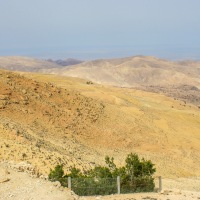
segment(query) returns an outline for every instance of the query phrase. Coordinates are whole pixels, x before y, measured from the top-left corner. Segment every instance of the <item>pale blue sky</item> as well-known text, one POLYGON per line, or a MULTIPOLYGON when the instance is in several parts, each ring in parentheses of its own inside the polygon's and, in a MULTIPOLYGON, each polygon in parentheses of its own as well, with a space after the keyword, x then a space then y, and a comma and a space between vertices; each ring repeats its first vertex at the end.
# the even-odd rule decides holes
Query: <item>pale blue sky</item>
POLYGON ((64 58, 71 57, 83 59, 87 59, 111 57, 119 57, 135 55, 151 55, 165 58, 178 59, 187 59, 189 58, 200 59, 200 0, 0 0, 0 56, 9 55, 21 55, 48 58, 64 58))

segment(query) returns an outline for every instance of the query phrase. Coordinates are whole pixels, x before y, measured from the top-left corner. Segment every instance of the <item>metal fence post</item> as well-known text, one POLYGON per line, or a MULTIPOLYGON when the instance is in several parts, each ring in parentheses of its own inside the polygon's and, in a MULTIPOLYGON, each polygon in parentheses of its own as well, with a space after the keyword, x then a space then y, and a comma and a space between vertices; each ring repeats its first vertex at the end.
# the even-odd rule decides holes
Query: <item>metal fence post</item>
POLYGON ((68 177, 68 188, 71 189, 71 177, 68 177))
POLYGON ((117 193, 120 194, 120 176, 117 176, 117 193))
POLYGON ((162 177, 161 176, 157 177, 159 178, 159 192, 163 191, 162 190, 162 177))

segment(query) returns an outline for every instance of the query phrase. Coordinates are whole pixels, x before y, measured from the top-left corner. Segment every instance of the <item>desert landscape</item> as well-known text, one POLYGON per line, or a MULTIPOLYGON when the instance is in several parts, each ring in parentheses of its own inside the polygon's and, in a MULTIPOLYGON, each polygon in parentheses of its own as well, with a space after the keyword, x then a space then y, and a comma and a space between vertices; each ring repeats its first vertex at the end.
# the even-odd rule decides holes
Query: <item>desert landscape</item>
MULTIPOLYGON (((111 60, 112 66, 104 61, 84 62, 80 64, 66 67, 46 67, 43 63, 50 62, 33 59, 18 57, 14 59, 8 58, 0 58, 1 64, 4 68, 0 70, 0 157, 2 169, 9 171, 13 174, 12 178, 4 179, 1 184, 4 191, 4 187, 15 187, 12 181, 19 177, 24 177, 24 181, 41 181, 41 184, 36 184, 34 188, 40 188, 39 185, 44 184, 59 196, 66 195, 73 199, 198 199, 200 187, 200 137, 199 132, 200 128, 199 89, 199 76, 198 72, 200 64, 196 62, 190 66, 188 61, 183 63, 172 63, 168 61, 149 57, 137 57, 111 60), (159 194, 137 194, 95 197, 80 197, 56 184, 51 186, 45 181, 50 170, 59 164, 64 164, 64 171, 69 171, 70 167, 75 166, 81 170, 86 170, 98 165, 103 165, 105 156, 113 156, 118 166, 122 165, 125 157, 130 152, 136 153, 140 156, 153 161, 157 170, 155 176, 163 176, 163 191, 159 194), (106 73, 121 70, 119 74, 123 75, 125 70, 128 75, 132 69, 136 77, 130 81, 126 76, 122 79, 116 75, 114 82, 106 82, 104 73, 98 79, 99 69, 106 73), (193 67, 194 72, 188 75, 186 66, 193 67), (88 76, 80 75, 87 67, 91 67, 90 71, 83 72, 88 76), (76 70, 77 77, 73 77, 72 70, 76 70), (18 67, 14 62, 22 66, 23 61, 25 67, 18 67), (151 76, 149 82, 143 79, 151 76), (145 65, 148 60, 150 66, 145 65), (156 77, 151 77, 152 72, 156 77), (123 79, 123 84, 118 81, 123 79), (60 73, 66 70, 68 73, 60 73), (130 67, 126 62, 131 63, 130 67), (148 68, 149 72, 143 68, 148 68), (15 72, 9 70, 13 68, 15 72), (134 70, 138 71, 139 76, 134 70), (167 68, 169 72, 165 73, 167 68)), ((8 190, 1 199, 9 199, 8 190)), ((44 200, 49 195, 45 193, 47 189, 43 188, 44 200)), ((13 192, 15 199, 20 199, 17 193, 13 192)))
POLYGON ((200 0, 182 1, 178 0, 170 1, 155 0, 151 1, 127 0, 123 1, 107 0, 95 1, 91 0, 73 1, 37 0, 33 1, 22 0, 18 1, 1 1, 0 8, 0 200, 188 200, 200 200, 200 36, 200 22, 200 0))
POLYGON ((200 106, 199 104, 200 100, 200 93, 199 89, 200 85, 200 62, 191 60, 181 61, 171 61, 148 56, 135 56, 123 58, 111 59, 102 59, 85 62, 73 59, 60 60, 54 61, 50 59, 46 60, 36 59, 26 57, 8 56, 6 57, 0 57, 0 64, 1 68, 9 70, 31 72, 36 72, 48 74, 53 74, 61 76, 76 77, 101 84, 127 88, 131 88, 163 94, 167 96, 200 106))

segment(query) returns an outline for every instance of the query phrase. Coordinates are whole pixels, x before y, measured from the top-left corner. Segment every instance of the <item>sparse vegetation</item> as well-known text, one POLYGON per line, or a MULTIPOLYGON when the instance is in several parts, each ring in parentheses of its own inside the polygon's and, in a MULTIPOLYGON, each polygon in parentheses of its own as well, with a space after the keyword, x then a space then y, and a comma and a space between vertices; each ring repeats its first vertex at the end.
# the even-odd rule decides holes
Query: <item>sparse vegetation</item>
POLYGON ((86 84, 91 85, 94 83, 91 81, 87 81, 86 84))
MULTIPOLYGON (((49 174, 49 168, 53 169, 56 165, 64 163, 63 169, 67 169, 71 166, 81 167, 81 169, 87 169, 97 163, 105 157, 105 153, 109 149, 110 153, 119 153, 115 158, 115 163, 119 163, 124 150, 130 152, 135 151, 140 152, 145 156, 157 163, 157 167, 160 174, 167 177, 186 176, 187 174, 198 177, 200 173, 199 165, 200 161, 199 155, 200 147, 198 140, 200 125, 200 117, 199 113, 200 109, 187 103, 187 106, 183 107, 183 102, 174 100, 165 96, 133 89, 109 87, 105 87, 98 84, 90 85, 86 85, 86 80, 71 78, 66 78, 52 75, 30 74, 23 73, 23 74, 0 70, 0 111, 1 115, 0 120, 0 143, 1 151, 0 155, 3 160, 25 161, 31 163, 38 168, 38 173, 45 175, 49 174), (187 157, 187 165, 185 165, 185 152, 191 152, 191 156, 187 157), (169 149, 173 149, 174 152, 178 153, 176 158, 169 149), (178 145, 173 141, 184 141, 178 145), (171 163, 163 168, 163 163, 170 163, 171 163), (24 105, 24 100, 28 100, 28 104, 24 105), (26 90, 25 95, 21 90, 26 90), (170 109, 172 104, 175 109, 170 109), (24 152, 27 156, 23 157, 24 152), (47 97, 52 94, 51 98, 47 97), (161 148, 161 152, 157 151, 161 148)), ((187 95, 195 100, 194 96, 187 94, 187 95)))
POLYGON ((70 173, 64 175, 63 165, 57 165, 54 170, 51 170, 49 176, 49 180, 54 181, 60 181, 62 186, 66 186, 68 176, 72 178, 72 189, 76 194, 81 195, 101 195, 112 194, 117 192, 116 184, 116 180, 117 176, 120 176, 121 182, 121 193, 138 192, 149 192, 153 191, 155 186, 153 177, 152 176, 156 170, 153 163, 149 160, 145 160, 144 158, 140 160, 137 154, 132 153, 127 155, 124 166, 118 168, 114 162, 114 158, 107 157, 105 158, 106 166, 97 166, 90 170, 82 172, 78 169, 72 166, 70 173))
POLYGON ((62 178, 64 174, 63 165, 57 165, 54 170, 50 170, 49 179, 52 181, 60 181, 60 178, 62 178))

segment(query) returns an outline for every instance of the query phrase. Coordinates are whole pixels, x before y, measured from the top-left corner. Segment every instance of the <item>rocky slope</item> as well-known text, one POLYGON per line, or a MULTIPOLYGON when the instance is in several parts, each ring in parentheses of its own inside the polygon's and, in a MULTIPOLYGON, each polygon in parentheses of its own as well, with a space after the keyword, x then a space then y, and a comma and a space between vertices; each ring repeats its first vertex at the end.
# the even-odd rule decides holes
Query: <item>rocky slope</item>
POLYGON ((38 173, 48 174, 50 168, 52 168, 57 164, 63 163, 66 170, 75 165, 81 169, 86 169, 94 166, 94 164, 103 164, 105 155, 114 156, 118 165, 122 164, 126 155, 131 152, 137 152, 139 155, 151 160, 156 164, 157 170, 157 174, 168 177, 169 176, 200 176, 200 137, 199 133, 200 127, 200 110, 194 106, 162 95, 131 89, 110 87, 89 83, 85 80, 48 75, 24 73, 16 73, 0 70, 0 160, 26 161, 35 166, 38 173))
MULTIPOLYGON (((1 137, 0 144, 0 159, 23 160, 29 160, 44 172, 49 173, 49 167, 53 166, 57 163, 65 163, 69 167, 77 164, 80 166, 90 166, 90 161, 83 163, 82 159, 83 155, 86 162, 88 155, 92 154, 88 146, 86 147, 76 140, 76 136, 82 133, 82 129, 86 133, 88 129, 95 130, 95 123, 104 111, 104 105, 97 103, 93 99, 85 97, 74 91, 69 91, 56 87, 50 83, 39 83, 33 80, 25 78, 22 76, 5 71, 0 71, 0 128, 1 137)), ((84 137, 90 137, 88 134, 84 137)))

